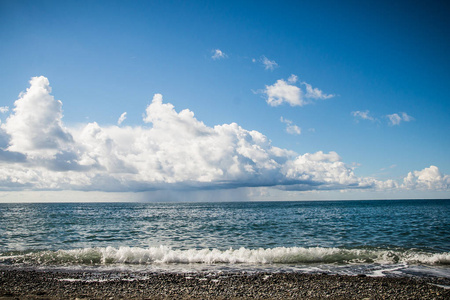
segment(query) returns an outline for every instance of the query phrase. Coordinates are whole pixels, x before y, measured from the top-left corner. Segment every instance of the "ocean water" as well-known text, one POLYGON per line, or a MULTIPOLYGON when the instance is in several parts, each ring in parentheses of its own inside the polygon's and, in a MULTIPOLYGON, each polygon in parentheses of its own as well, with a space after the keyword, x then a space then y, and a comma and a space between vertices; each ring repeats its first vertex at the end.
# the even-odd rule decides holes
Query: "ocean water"
POLYGON ((450 200, 393 200, 386 201, 280 202, 179 203, 102 203, 0 204, 0 267, 19 267, 133 271, 140 272, 254 272, 258 271, 277 272, 323 272, 337 274, 365 274, 371 276, 436 276, 450 278, 450 200))

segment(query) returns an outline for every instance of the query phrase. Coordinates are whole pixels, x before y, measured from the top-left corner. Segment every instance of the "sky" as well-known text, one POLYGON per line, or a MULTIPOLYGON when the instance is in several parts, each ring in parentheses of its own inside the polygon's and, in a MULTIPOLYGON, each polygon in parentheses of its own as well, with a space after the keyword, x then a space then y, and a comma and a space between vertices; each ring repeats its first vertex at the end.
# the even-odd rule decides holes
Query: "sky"
POLYGON ((450 43, 449 4, 442 1, 93 1, 26 1, 0 0, 0 202, 91 201, 231 201, 254 200, 330 200, 436 198, 450 198, 450 98, 450 43))

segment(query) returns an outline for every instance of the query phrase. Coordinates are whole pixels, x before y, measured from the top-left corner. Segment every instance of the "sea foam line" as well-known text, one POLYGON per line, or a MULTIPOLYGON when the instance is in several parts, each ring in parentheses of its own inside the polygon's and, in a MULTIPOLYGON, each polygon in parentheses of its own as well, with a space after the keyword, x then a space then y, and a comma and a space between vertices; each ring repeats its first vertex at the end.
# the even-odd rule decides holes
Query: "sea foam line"
POLYGON ((450 252, 438 253, 432 253, 409 250, 404 251, 388 250, 349 249, 314 247, 309 248, 299 247, 286 247, 251 249, 244 248, 223 250, 215 249, 195 249, 179 250, 164 246, 147 248, 133 247, 119 247, 91 248, 51 251, 44 251, 12 256, 0 256, 0 261, 13 263, 52 264, 79 264, 94 265, 117 264, 299 264, 322 263, 338 263, 347 264, 351 263, 408 264, 441 265, 450 265, 450 252))

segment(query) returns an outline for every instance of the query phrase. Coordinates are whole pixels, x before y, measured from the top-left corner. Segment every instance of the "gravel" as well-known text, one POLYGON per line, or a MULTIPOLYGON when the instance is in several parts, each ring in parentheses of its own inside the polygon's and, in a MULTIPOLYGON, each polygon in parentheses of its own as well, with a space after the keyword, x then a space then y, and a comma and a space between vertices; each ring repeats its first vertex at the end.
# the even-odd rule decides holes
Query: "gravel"
POLYGON ((406 299, 450 299, 450 280, 443 278, 418 278, 402 277, 398 278, 290 273, 198 273, 190 274, 168 273, 155 273, 149 274, 126 272, 69 272, 17 269, 0 270, 0 299, 250 299, 406 299))

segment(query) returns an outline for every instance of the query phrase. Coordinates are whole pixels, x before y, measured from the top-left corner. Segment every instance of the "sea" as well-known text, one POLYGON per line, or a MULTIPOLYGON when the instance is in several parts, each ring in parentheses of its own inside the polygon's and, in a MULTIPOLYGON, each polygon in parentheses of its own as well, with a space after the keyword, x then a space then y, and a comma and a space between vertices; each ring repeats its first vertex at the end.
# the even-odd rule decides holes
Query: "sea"
POLYGON ((85 271, 111 271, 144 273, 173 272, 179 273, 206 272, 236 272, 240 273, 265 272, 294 272, 378 276, 450 277, 450 200, 385 200, 381 201, 317 201, 283 202, 137 203, 0 203, 0 268, 16 268, 85 271))

